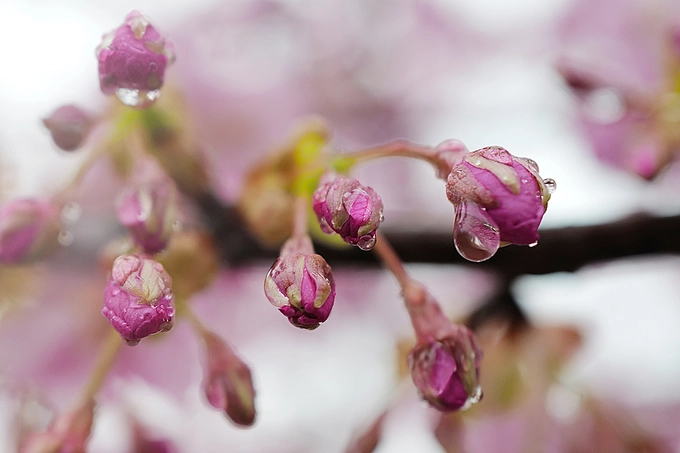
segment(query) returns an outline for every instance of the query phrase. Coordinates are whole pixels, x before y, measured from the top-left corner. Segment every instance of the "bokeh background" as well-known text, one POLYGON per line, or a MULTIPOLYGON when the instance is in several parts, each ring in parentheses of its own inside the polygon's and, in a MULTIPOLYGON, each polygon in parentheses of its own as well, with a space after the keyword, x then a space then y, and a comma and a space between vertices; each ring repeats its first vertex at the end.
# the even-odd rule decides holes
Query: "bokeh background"
MULTIPOLYGON (((322 113, 329 118, 337 145, 351 150, 397 137, 433 145, 450 138, 460 139, 471 149, 497 144, 540 163, 542 176, 556 179, 558 187, 542 224, 544 228, 597 224, 642 211, 661 215, 680 214, 680 173, 673 165, 652 182, 598 162, 575 122, 576 102, 555 67, 565 50, 559 27, 575 3, 571 0, 328 1, 247 2, 122 0, 117 2, 1 0, 0 9, 0 189, 3 198, 51 193, 66 182, 84 156, 57 152, 40 120, 63 103, 76 103, 94 112, 103 112, 109 100, 99 92, 94 50, 104 33, 116 27, 131 9, 141 9, 177 46, 177 63, 169 69, 167 84, 183 93, 211 164, 213 189, 224 201, 236 200, 246 168, 287 137, 288 132, 305 114, 322 113)), ((303 451, 336 452, 394 400, 399 401, 377 452, 439 452, 427 410, 417 402, 412 388, 398 385, 396 340, 408 335, 408 324, 393 280, 379 271, 341 271, 338 276, 338 303, 333 321, 314 334, 291 332, 260 294, 266 265, 224 271, 215 286, 198 297, 197 309, 232 341, 255 369, 261 416, 254 430, 236 430, 197 398, 201 373, 193 339, 177 326, 188 364, 173 362, 172 356, 158 361, 164 375, 189 367, 188 389, 180 391, 124 373, 111 379, 111 403, 102 405, 92 441, 92 452, 120 452, 130 444, 124 428, 130 411, 158 434, 175 442, 181 451, 303 451)), ((573 324, 583 333, 583 345, 560 374, 560 385, 546 400, 548 414, 566 420, 578 411, 582 393, 613 399, 633 408, 672 410, 680 401, 680 260, 675 256, 654 256, 594 264, 574 273, 524 277, 513 286, 514 295, 531 320, 539 324, 573 324)), ((362 180, 376 188, 386 200, 386 228, 413 230, 450 230, 453 214, 441 183, 423 163, 401 162, 370 165, 361 170, 362 180)), ((462 316, 486 297, 492 279, 463 267, 412 265, 415 276, 425 282, 453 315, 462 316)), ((11 451, 17 402, 9 359, 0 365, 6 376, 0 403, 0 451, 11 451)), ((75 247, 97 246, 100 235, 74 230, 75 247)), ((32 353, 33 331, 2 338, 32 353)), ((61 402, 78 389, 60 381, 52 395, 61 402)), ((0 328, 14 333, 10 322, 5 321, 0 328)))

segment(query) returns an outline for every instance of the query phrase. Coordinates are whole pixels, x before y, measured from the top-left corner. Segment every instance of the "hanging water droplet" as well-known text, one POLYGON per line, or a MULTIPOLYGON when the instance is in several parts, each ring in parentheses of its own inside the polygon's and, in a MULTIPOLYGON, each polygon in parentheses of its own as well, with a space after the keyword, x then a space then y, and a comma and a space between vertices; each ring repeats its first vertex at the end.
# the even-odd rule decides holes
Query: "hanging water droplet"
POLYGON ((550 178, 547 178, 543 180, 543 184, 545 185, 547 189, 550 194, 554 193, 556 190, 557 184, 555 180, 550 178))
POLYGON ((481 387, 482 386, 477 386, 471 395, 470 395, 461 409, 463 411, 468 410, 471 406, 476 404, 480 402, 483 397, 483 393, 481 387))
POLYGON ((140 108, 145 108, 150 106, 160 97, 161 91, 158 89, 150 91, 146 91, 134 89, 118 88, 115 92, 116 97, 124 104, 128 106, 140 108))
POLYGON ((465 202, 456 206, 456 217, 454 225, 453 238, 454 244, 459 253, 466 259, 473 262, 479 262, 487 260, 495 254, 500 245, 500 234, 498 229, 486 211, 482 210, 477 204, 469 202, 465 202))
POLYGON ((385 218, 383 213, 381 212, 379 219, 380 223, 384 222, 385 218))
POLYGON ((70 231, 66 230, 63 230, 59 232, 57 239, 60 245, 66 247, 72 244, 74 239, 73 235, 70 231))
POLYGON ((531 248, 532 248, 538 245, 538 241, 536 241, 530 244, 527 245, 531 248))
POLYGON ((79 219, 82 213, 82 209, 78 203, 72 202, 67 202, 63 207, 60 214, 60 218, 63 223, 68 225, 72 225, 76 223, 79 219))
POLYGON ((374 246, 376 242, 376 240, 375 236, 364 236, 358 239, 357 246, 362 250, 367 251, 371 250, 374 246))

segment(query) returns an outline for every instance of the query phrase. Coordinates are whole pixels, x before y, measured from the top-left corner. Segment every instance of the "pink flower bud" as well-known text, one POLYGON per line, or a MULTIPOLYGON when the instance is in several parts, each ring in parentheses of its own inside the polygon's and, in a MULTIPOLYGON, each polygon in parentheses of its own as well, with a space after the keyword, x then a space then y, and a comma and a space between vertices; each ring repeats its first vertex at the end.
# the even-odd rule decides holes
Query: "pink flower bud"
POLYGON ((61 230, 60 211, 59 207, 48 202, 32 199, 16 199, 0 207, 0 262, 7 264, 22 264, 34 262, 43 258, 58 248, 59 244, 59 234, 61 230))
POLYGON ((254 423, 256 414, 254 402, 255 394, 250 369, 219 336, 211 332, 207 332, 204 336, 204 340, 206 348, 207 364, 206 377, 203 383, 206 397, 210 405, 219 410, 223 410, 230 419, 235 423, 242 426, 249 426, 254 423))
POLYGON ((51 134, 54 143, 61 149, 65 151, 73 151, 80 147, 87 137, 94 123, 87 113, 80 108, 74 105, 65 105, 58 108, 47 118, 43 119, 43 124, 47 127, 51 134))
POLYGON ((375 235, 378 228, 383 219, 383 204, 381 198, 372 188, 363 186, 356 180, 337 175, 333 180, 320 184, 313 196, 313 208, 318 218, 322 230, 327 234, 338 233, 346 243, 355 245, 364 250, 371 250, 375 243, 375 235))
POLYGON ((173 225, 176 219, 176 192, 172 183, 168 178, 162 178, 125 190, 119 198, 117 208, 118 219, 122 225, 126 227, 134 242, 143 249, 145 253, 152 254, 160 252, 166 248, 173 232, 173 225))
POLYGON ((467 154, 461 162, 454 166, 447 180, 447 196, 456 208, 456 219, 454 227, 454 242, 461 255, 472 261, 481 261, 492 257, 502 242, 523 245, 533 245, 539 240, 538 229, 554 186, 554 181, 540 179, 537 165, 532 160, 515 157, 503 148, 494 146, 481 149, 467 154))
POLYGON ((452 325, 448 334, 442 338, 421 340, 409 354, 409 366, 412 379, 422 398, 438 410, 447 411, 464 410, 481 399, 481 388, 479 384, 479 367, 482 354, 477 344, 473 333, 465 327, 460 325, 452 325))
POLYGON ((122 255, 114 261, 111 277, 105 288, 103 314, 109 321, 116 331, 131 345, 135 345, 144 337, 160 332, 168 331, 172 328, 174 321, 174 314, 172 286, 171 278, 160 263, 142 256, 130 255, 122 255))
POLYGON ((283 246, 281 255, 270 269, 265 279, 264 286, 265 294, 269 301, 297 327, 312 330, 316 328, 328 318, 334 303, 335 295, 335 285, 330 266, 320 255, 314 253, 309 237, 304 241, 297 240, 293 237, 283 246), (297 242, 309 242, 300 247, 297 242), (305 250, 309 251, 300 253, 305 250))
POLYGON ((104 35, 103 40, 96 51, 99 64, 99 76, 101 90, 106 94, 115 94, 124 104, 142 108, 148 107, 157 99, 164 81, 166 66, 174 61, 174 45, 160 34, 149 22, 147 18, 138 11, 133 11, 126 16, 124 24, 110 33, 104 35))
POLYGON ((74 409, 59 416, 55 419, 46 432, 29 436, 20 448, 20 453, 85 453, 86 449, 86 444, 91 432, 94 414, 94 401, 90 399, 74 409))

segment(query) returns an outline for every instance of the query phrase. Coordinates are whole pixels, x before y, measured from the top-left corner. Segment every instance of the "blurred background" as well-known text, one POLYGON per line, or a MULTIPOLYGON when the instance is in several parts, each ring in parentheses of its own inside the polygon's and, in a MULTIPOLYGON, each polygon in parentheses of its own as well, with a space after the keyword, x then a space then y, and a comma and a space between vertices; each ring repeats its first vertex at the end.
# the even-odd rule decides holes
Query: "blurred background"
MULTIPOLYGON (((597 159, 583 120, 584 109, 607 124, 620 120, 624 88, 635 84, 635 97, 657 90, 665 73, 633 77, 650 66, 619 51, 620 34, 629 32, 635 42, 653 46, 665 27, 680 26, 680 15, 674 2, 635 2, 555 0, 307 1, 123 0, 116 2, 1 0, 0 9, 0 188, 2 199, 49 194, 65 184, 85 157, 57 151, 41 121, 60 105, 72 102, 100 115, 111 101, 99 91, 94 50, 104 33, 118 26, 131 9, 141 10, 176 44, 177 62, 168 69, 167 89, 177 90, 183 98, 210 167, 212 188, 225 203, 237 200, 246 170, 284 140, 302 116, 318 113, 328 118, 338 148, 352 150, 400 137, 430 146, 455 137, 472 149, 495 144, 539 162, 542 176, 556 179, 558 187, 541 227, 554 228, 610 222, 640 212, 666 216, 680 214, 680 168, 668 162, 652 181, 597 159), (633 74, 613 94, 580 98, 565 81, 565 69, 579 66, 600 83, 611 73, 633 74), (637 22, 622 15, 634 11, 637 22)), ((398 343, 408 337, 408 323, 393 280, 377 270, 358 271, 342 268, 337 276, 338 302, 334 319, 313 334, 290 331, 261 295, 261 282, 268 263, 221 271, 218 282, 196 298, 196 308, 236 345, 256 373, 260 419, 253 430, 235 429, 197 398, 201 374, 193 340, 178 326, 181 349, 189 357, 186 384, 165 386, 136 375, 133 366, 111 379, 110 402, 101 406, 92 442, 92 452, 121 452, 132 447, 127 427, 130 412, 157 436, 172 441, 178 451, 291 452, 337 452, 393 403, 377 453, 445 451, 432 434, 436 416, 418 402, 409 382, 400 385, 398 343)), ((671 450, 571 448, 548 450, 546 439, 527 441, 531 448, 503 449, 519 428, 501 417, 512 413, 515 402, 467 422, 463 451, 680 451, 680 437, 671 435, 680 420, 680 261, 674 253, 593 263, 575 272, 517 278, 511 294, 536 328, 566 324, 580 334, 578 351, 566 355, 556 381, 547 386, 541 408, 559 425, 571 425, 593 398, 611 401, 644 418, 634 425, 666 440, 671 450)), ((367 165, 359 174, 384 197, 387 229, 406 231, 450 231, 454 215, 441 183, 423 163, 400 161, 367 165)), ((463 317, 493 292, 493 276, 465 267, 416 264, 409 266, 455 317, 463 317)), ((1 356, 0 451, 11 451, 19 402, 16 394, 16 353, 1 356)), ((40 333, 12 327, 12 318, 3 307, 0 329, 5 349, 21 350, 25 387, 31 388, 29 361, 42 361, 40 333)), ((73 248, 96 247, 109 232, 102 222, 74 229, 73 248), (102 228, 101 235, 86 232, 88 228, 102 228)), ((66 374, 43 396, 59 407, 78 389, 66 374)), ((171 356, 159 361, 158 375, 174 374, 181 367, 171 356)), ((83 205, 83 223, 89 207, 109 200, 93 193, 83 205)), ((523 346, 508 355, 539 354, 523 346)), ((51 326, 58 331, 59 308, 55 306, 51 326)), ((78 287, 80 276, 71 276, 68 284, 78 287)))

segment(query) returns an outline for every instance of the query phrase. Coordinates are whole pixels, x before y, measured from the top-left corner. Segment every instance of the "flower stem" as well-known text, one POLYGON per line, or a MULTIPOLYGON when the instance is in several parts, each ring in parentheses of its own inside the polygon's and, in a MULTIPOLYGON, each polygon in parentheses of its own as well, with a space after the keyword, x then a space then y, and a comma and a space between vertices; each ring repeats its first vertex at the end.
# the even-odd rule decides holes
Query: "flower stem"
POLYGON ((182 310, 182 314, 186 316, 195 332, 203 339, 204 339, 212 333, 203 323, 190 306, 189 304, 184 304, 182 310))
POLYGON ((423 160, 432 164, 440 172, 447 175, 450 171, 450 164, 438 156, 437 151, 433 148, 412 143, 405 140, 397 140, 395 141, 347 154, 354 160, 354 163, 361 163, 372 159, 388 157, 408 157, 423 160))
POLYGON ((117 356, 123 342, 121 337, 115 330, 111 330, 100 350, 97 361, 91 373, 88 381, 81 396, 82 400, 86 401, 94 398, 100 390, 117 356))
POLYGON ((295 238, 302 238, 307 236, 307 214, 308 216, 307 206, 308 202, 306 197, 302 196, 297 196, 295 200, 294 211, 294 215, 292 237, 295 238))
POLYGON ((377 231, 377 240, 373 249, 378 255, 385 266, 396 278, 402 290, 403 290, 412 282, 412 278, 408 274, 401 260, 389 242, 383 234, 377 231))

